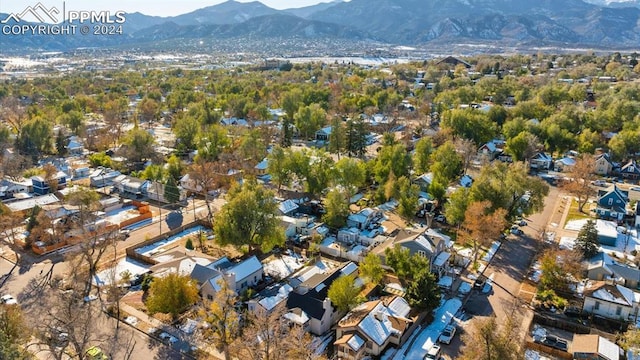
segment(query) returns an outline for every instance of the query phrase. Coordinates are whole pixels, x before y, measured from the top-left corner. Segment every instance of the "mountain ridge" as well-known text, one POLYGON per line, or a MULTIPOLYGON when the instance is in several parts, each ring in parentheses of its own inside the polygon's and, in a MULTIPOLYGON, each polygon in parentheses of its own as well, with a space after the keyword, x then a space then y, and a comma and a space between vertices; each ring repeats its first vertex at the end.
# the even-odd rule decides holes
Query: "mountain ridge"
MULTIPOLYGON (((296 9, 276 10, 256 1, 245 3, 230 0, 219 4, 202 8, 185 14, 167 17, 150 16, 139 13, 129 13, 123 28, 125 34, 117 38, 99 38, 95 36, 60 36, 53 40, 35 36, 4 36, 8 44, 17 49, 33 49, 62 50, 82 46, 126 46, 130 44, 144 44, 149 48, 160 42, 166 47, 185 39, 198 39, 208 41, 249 38, 256 41, 274 39, 297 39, 302 40, 339 39, 345 42, 371 41, 393 45, 425 46, 461 42, 497 43, 509 46, 545 44, 579 47, 583 46, 605 48, 614 46, 636 48, 640 46, 640 7, 603 6, 593 3, 607 0, 541 0, 534 2, 527 0, 367 0, 335 1, 296 9)), ((286 41, 277 46, 286 47, 286 41)), ((1 20, 7 15, 0 15, 1 20)))

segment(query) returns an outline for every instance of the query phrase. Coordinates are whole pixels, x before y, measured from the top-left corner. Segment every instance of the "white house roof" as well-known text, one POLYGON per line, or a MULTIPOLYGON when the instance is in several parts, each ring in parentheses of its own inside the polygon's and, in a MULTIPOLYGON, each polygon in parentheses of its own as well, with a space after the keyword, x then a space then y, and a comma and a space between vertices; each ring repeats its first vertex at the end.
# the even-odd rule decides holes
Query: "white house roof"
POLYGON ((439 254, 434 261, 433 265, 439 267, 443 266, 450 257, 450 254, 447 252, 443 252, 439 254))
POLYGON ((599 335, 598 346, 598 350, 599 354, 603 356, 609 360, 615 360, 619 359, 619 354, 620 350, 619 346, 607 339, 599 335))
POLYGON ((287 214, 299 208, 299 205, 294 202, 293 200, 289 199, 282 202, 278 205, 279 210, 284 214, 287 214))
MULTIPOLYGON (((378 345, 383 345, 385 341, 389 338, 392 333, 396 331, 393 327, 391 322, 389 319, 389 314, 385 306, 380 302, 370 311, 358 325, 359 329, 378 345)), ((354 311, 365 310, 366 306, 360 310, 358 306, 354 311)))
POLYGON ((241 280, 262 269, 262 263, 258 260, 256 256, 252 256, 252 257, 248 259, 241 262, 227 271, 230 273, 235 273, 235 282, 240 282, 241 280))
POLYGON ((407 301, 402 297, 397 296, 388 306, 388 310, 393 316, 406 318, 410 312, 411 309, 407 301))
POLYGON ((572 158, 566 157, 563 158, 558 160, 555 162, 561 164, 564 166, 573 166, 576 164, 576 160, 572 158))
POLYGON ((41 196, 35 197, 9 203, 6 204, 9 209, 13 212, 23 211, 34 208, 36 205, 40 206, 52 204, 57 202, 60 200, 53 194, 49 194, 41 196))
POLYGON ((598 289, 591 294, 591 297, 602 300, 626 306, 632 306, 633 297, 633 293, 631 290, 621 287, 629 291, 620 291, 621 286, 617 285, 616 287, 620 294, 616 294, 608 289, 604 286, 598 289))
POLYGON ((365 343, 365 341, 356 334, 353 334, 351 338, 347 341, 347 343, 356 353, 365 343))
POLYGON ((341 271, 343 275, 348 275, 353 274, 356 270, 357 272, 358 267, 355 263, 351 262, 348 263, 348 264, 343 267, 340 271, 341 271))
POLYGON ((285 284, 279 288, 277 294, 273 296, 262 298, 258 303, 269 312, 272 309, 277 305, 288 298, 289 294, 293 289, 289 284, 285 284))

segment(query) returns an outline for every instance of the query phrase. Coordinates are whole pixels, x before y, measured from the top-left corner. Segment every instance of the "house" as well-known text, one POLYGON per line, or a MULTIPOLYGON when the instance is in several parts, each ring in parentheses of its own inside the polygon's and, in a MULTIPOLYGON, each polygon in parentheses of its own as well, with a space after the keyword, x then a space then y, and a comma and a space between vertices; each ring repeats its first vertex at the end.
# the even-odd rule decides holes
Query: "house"
POLYGON ((350 214, 347 219, 347 227, 354 228, 361 230, 365 230, 374 224, 375 221, 381 217, 381 212, 377 210, 370 208, 365 208, 355 214, 350 214))
POLYGON ((595 164, 595 172, 596 174, 605 176, 609 174, 613 169, 613 163, 608 153, 602 153, 597 155, 596 155, 594 160, 595 164))
POLYGON ((31 180, 15 181, 7 179, 3 179, 0 183, 0 199, 8 199, 14 197, 15 194, 27 194, 33 190, 33 184, 31 180))
POLYGON ((595 334, 574 334, 572 344, 573 360, 620 360, 620 347, 613 342, 605 338, 595 334))
POLYGON ((411 317, 411 308, 404 298, 394 295, 377 300, 366 302, 353 309, 344 317, 340 320, 336 329, 336 340, 334 344, 338 359, 359 359, 369 356, 377 357, 381 355, 390 344, 398 348, 403 345, 417 326, 417 316, 411 317))
POLYGON ((126 175, 119 175, 113 179, 113 184, 119 193, 124 196, 128 196, 136 198, 141 198, 147 192, 147 188, 150 182, 149 181, 133 177, 126 175))
POLYGON ((299 209, 299 205, 291 199, 288 199, 283 201, 278 204, 278 208, 282 215, 288 215, 299 209))
POLYGON ((498 149, 495 143, 496 142, 491 141, 484 144, 478 149, 477 154, 479 158, 489 161, 493 161, 502 151, 498 149))
POLYGON ((624 286, 630 289, 640 289, 640 269, 628 265, 623 263, 619 263, 613 260, 610 256, 603 252, 599 252, 598 254, 584 262, 587 278, 591 280, 613 282, 624 286))
POLYGON ((257 177, 258 176, 263 176, 267 174, 268 164, 268 159, 266 158, 264 158, 261 162, 257 164, 254 168, 257 177))
POLYGON ((417 233, 406 231, 400 232, 392 244, 408 249, 411 255, 417 254, 428 259, 430 266, 430 271, 436 274, 440 277, 445 275, 449 269, 449 263, 450 253, 447 251, 452 245, 450 238, 437 232, 432 229, 427 229, 425 232, 417 233))
POLYGON ((96 169, 93 173, 89 175, 90 183, 91 187, 97 187, 99 188, 112 185, 115 178, 121 175, 120 171, 113 170, 109 168, 101 168, 96 169))
POLYGON ((84 150, 84 146, 80 137, 76 136, 71 136, 68 141, 66 148, 69 155, 74 155, 78 156, 83 154, 84 150))
POLYGON ((615 285, 600 281, 594 283, 589 287, 584 290, 584 295, 583 312, 592 314, 615 320, 621 320, 625 321, 630 320, 635 321, 637 316, 638 308, 638 303, 640 300, 640 294, 633 291, 621 285, 615 285))
POLYGON ((575 159, 571 157, 564 157, 560 159, 559 159, 554 162, 554 167, 556 171, 561 172, 571 171, 571 170, 576 163, 575 159))
POLYGON ((332 126, 328 126, 316 131, 315 136, 315 140, 318 141, 328 141, 330 137, 332 130, 332 126))
MULTIPOLYGON (((149 199, 165 203, 170 203, 165 197, 165 184, 158 181, 149 181, 141 188, 142 194, 146 195, 149 199)), ((185 201, 187 193, 186 190, 179 186, 178 187, 178 202, 185 201)))
POLYGON ((223 280, 227 282, 229 289, 239 294, 258 284, 263 278, 263 267, 261 262, 254 256, 240 262, 234 264, 225 256, 208 264, 194 267, 190 273, 192 278, 197 281, 200 288, 200 293, 203 298, 212 299, 221 288, 220 281, 223 280))
POLYGON ((636 180, 640 179, 640 167, 639 169, 635 161, 635 160, 632 159, 620 169, 620 173, 623 178, 632 180, 636 180))
POLYGON ((301 275, 299 279, 291 279, 290 284, 295 288, 288 296, 286 304, 291 319, 298 319, 298 324, 302 326, 308 331, 316 335, 323 335, 336 323, 341 315, 339 311, 335 308, 327 296, 328 290, 332 283, 338 278, 342 276, 355 275, 357 272, 357 266, 354 262, 349 262, 330 272, 322 272, 312 267, 309 272, 301 275))
POLYGON ((40 176, 35 176, 31 177, 33 188, 33 192, 38 195, 45 195, 51 192, 65 187, 67 183, 67 175, 63 172, 59 171, 55 174, 53 179, 49 181, 44 178, 40 176), (55 187, 57 189, 52 189, 50 185, 56 184, 55 187))
POLYGON ((623 191, 615 185, 607 190, 599 190, 597 202, 596 213, 600 218, 621 221, 626 213, 626 209, 628 201, 628 191, 623 191))
POLYGON ((548 170, 550 169, 553 162, 553 160, 551 156, 545 153, 541 152, 540 152, 536 154, 529 160, 530 166, 530 168, 540 170, 548 170))

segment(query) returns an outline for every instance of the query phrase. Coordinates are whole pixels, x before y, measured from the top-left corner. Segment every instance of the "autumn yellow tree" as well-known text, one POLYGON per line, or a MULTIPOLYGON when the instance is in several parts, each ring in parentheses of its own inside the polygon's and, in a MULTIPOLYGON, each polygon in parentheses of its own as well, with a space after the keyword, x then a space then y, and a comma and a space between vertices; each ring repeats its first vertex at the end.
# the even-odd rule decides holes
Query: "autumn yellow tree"
POLYGON ((596 192, 591 183, 596 179, 595 168, 595 161, 591 156, 583 155, 577 159, 575 164, 562 183, 562 188, 576 198, 578 202, 579 211, 582 212, 590 197, 596 194, 596 192))
POLYGON ((472 243, 474 256, 474 266, 476 265, 479 251, 481 246, 486 246, 499 237, 501 233, 507 225, 506 217, 507 213, 506 209, 500 208, 493 212, 490 212, 491 206, 491 202, 486 201, 475 202, 471 203, 465 212, 465 216, 463 238, 472 243))

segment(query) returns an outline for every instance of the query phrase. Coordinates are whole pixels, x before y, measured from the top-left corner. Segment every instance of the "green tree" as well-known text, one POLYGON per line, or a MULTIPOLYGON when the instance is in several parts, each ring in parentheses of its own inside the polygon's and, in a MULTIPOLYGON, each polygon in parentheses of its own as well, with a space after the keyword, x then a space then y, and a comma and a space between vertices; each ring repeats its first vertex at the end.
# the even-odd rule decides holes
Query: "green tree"
POLYGON ((331 171, 335 168, 333 159, 329 154, 320 149, 313 156, 313 161, 310 161, 309 166, 308 173, 306 177, 306 191, 315 196, 319 196, 328 186, 331 182, 335 172, 331 171))
POLYGON ((412 308, 430 311, 434 309, 439 305, 441 297, 441 292, 439 288, 434 274, 430 272, 428 267, 416 272, 412 281, 408 282, 406 289, 406 295, 408 302, 412 308))
POLYGON ((335 174, 334 185, 342 185, 346 191, 349 198, 361 187, 364 186, 366 179, 366 164, 360 160, 352 158, 342 158, 335 163, 334 170, 335 174))
POLYGON ((535 155, 535 151, 537 150, 539 141, 536 136, 532 134, 527 131, 522 131, 516 136, 507 140, 506 143, 506 149, 509 154, 511 154, 514 160, 527 162, 535 155))
POLYGON ((431 155, 433 151, 433 145, 431 139, 427 137, 422 137, 415 145, 415 149, 413 157, 413 163, 414 169, 418 175, 420 174, 428 172, 430 167, 431 155))
POLYGON ((407 290, 407 300, 411 306, 423 310, 431 311, 438 306, 440 299, 440 292, 435 277, 430 271, 430 267, 429 260, 424 256, 417 254, 410 255, 410 250, 397 244, 392 248, 385 249, 386 264, 391 267, 407 290))
POLYGON ((164 188, 164 194, 163 194, 165 201, 169 203, 169 204, 173 204, 177 203, 180 199, 180 192, 176 182, 173 178, 174 177, 169 177, 166 182, 164 188))
POLYGON ((221 153, 227 149, 231 144, 231 142, 226 129, 220 125, 215 124, 209 126, 206 130, 201 133, 198 138, 198 153, 196 158, 197 160, 212 161, 218 160, 221 153))
POLYGON ((444 207, 444 213, 448 223, 455 225, 459 225, 463 222, 465 217, 465 213, 468 207, 469 203, 469 189, 464 187, 459 187, 450 195, 448 200, 444 207))
POLYGON ((364 278, 369 284, 379 285, 385 274, 385 271, 381 264, 381 260, 380 257, 372 252, 369 252, 367 255, 359 265, 359 272, 360 276, 364 278))
POLYGON ((430 170, 434 173, 434 181, 437 180, 446 186, 458 176, 460 175, 463 169, 463 161, 460 155, 456 151, 454 144, 449 141, 447 141, 433 152, 431 156, 431 166, 430 170))
POLYGON ((29 120, 24 123, 18 136, 16 142, 16 147, 21 153, 35 157, 51 152, 53 143, 52 124, 40 116, 37 116, 29 120))
POLYGON ((474 181, 469 193, 473 202, 487 200, 491 203, 491 211, 502 208, 507 210, 507 218, 512 219, 519 215, 523 214, 528 215, 540 210, 544 204, 544 199, 549 191, 548 185, 541 179, 529 176, 526 166, 522 163, 507 164, 500 162, 494 162, 482 168, 480 174, 474 181))
POLYGON ((310 104, 312 105, 300 107, 294 116, 295 125, 305 139, 308 139, 326 123, 326 112, 317 104, 310 104))
POLYGON ((340 117, 334 116, 330 123, 332 129, 331 131, 331 135, 329 139, 328 150, 330 153, 337 154, 340 160, 340 154, 345 150, 346 144, 346 130, 342 120, 340 117))
POLYGON ((95 167, 102 166, 106 168, 110 168, 113 166, 111 157, 107 155, 103 152, 100 152, 89 155, 88 158, 89 162, 92 167, 95 167))
POLYGON ((343 227, 346 223, 347 218, 349 214, 349 202, 345 193, 336 188, 330 190, 325 199, 324 204, 326 212, 321 219, 330 227, 336 229, 343 227))
POLYGON ((163 165, 151 164, 144 169, 140 175, 141 178, 144 179, 155 181, 162 181, 166 176, 165 170, 163 165))
POLYGON ((200 131, 200 124, 197 119, 187 114, 182 115, 184 116, 179 116, 176 121, 173 127, 173 130, 175 134, 178 145, 179 150, 183 152, 188 152, 194 150, 196 147, 196 142, 197 136, 200 131))
POLYGON ((233 245, 239 248, 244 246, 248 247, 250 252, 257 248, 263 252, 269 252, 273 247, 283 245, 285 240, 283 230, 280 224, 278 205, 273 199, 275 195, 254 180, 250 179, 244 181, 242 185, 234 183, 227 195, 228 201, 215 216, 214 227, 217 242, 221 245, 233 245))
POLYGON ((354 276, 342 276, 332 282, 328 290, 327 296, 336 307, 338 311, 345 312, 350 310, 357 305, 362 302, 363 299, 359 296, 360 291, 360 287, 356 286, 354 276))
POLYGON ((365 125, 362 119, 358 118, 356 120, 348 119, 346 125, 346 136, 345 134, 346 142, 346 150, 350 156, 355 156, 360 157, 364 156, 366 145, 366 137, 368 134, 366 130, 365 125))
POLYGON ((597 254, 599 250, 598 232, 594 221, 589 219, 584 225, 579 232, 576 239, 575 244, 575 249, 580 252, 583 258, 587 259, 591 258, 597 254))
POLYGON ((151 283, 149 295, 145 303, 150 314, 159 313, 164 313, 171 314, 174 319, 183 312, 198 301, 199 297, 197 284, 188 276, 184 276, 174 273, 170 273, 163 277, 157 278, 151 283))
POLYGON ((387 145, 382 147, 379 152, 374 167, 375 180, 380 184, 386 183, 390 174, 392 173, 397 177, 405 176, 409 175, 409 170, 411 158, 406 149, 402 144, 396 144, 394 145, 387 145))
POLYGON ((268 175, 269 173, 277 186, 277 190, 280 191, 283 185, 288 185, 290 182, 290 170, 287 164, 288 160, 288 151, 281 147, 276 145, 268 156, 267 159, 268 163, 267 168, 268 175))
POLYGON ((414 218, 416 211, 418 207, 418 201, 420 190, 417 184, 413 184, 405 175, 397 180, 397 186, 399 195, 398 202, 398 213, 404 220, 410 221, 414 218))
POLYGON ((123 155, 130 161, 134 163, 153 158, 156 156, 155 141, 152 135, 148 132, 139 128, 134 128, 128 132, 123 140, 123 155))

